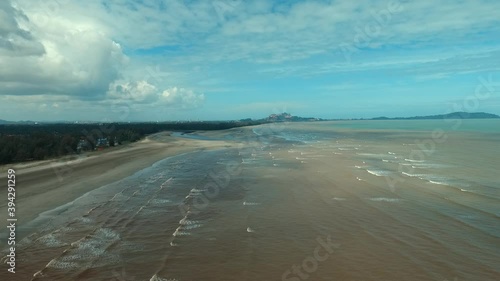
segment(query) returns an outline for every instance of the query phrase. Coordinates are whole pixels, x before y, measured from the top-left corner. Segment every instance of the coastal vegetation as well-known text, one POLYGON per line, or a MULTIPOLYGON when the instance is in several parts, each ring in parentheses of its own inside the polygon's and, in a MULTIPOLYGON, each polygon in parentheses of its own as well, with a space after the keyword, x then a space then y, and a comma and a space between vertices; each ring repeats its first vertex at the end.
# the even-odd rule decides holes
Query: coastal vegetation
POLYGON ((185 131, 208 130, 221 130, 244 126, 263 124, 267 120, 246 120, 244 121, 181 122, 153 123, 105 123, 75 124, 71 123, 63 124, 10 124, 0 125, 0 165, 5 164, 37 160, 42 160, 79 153, 79 144, 85 143, 89 150, 96 150, 103 140, 107 140, 107 145, 114 146, 137 141, 148 135, 163 131, 185 131))

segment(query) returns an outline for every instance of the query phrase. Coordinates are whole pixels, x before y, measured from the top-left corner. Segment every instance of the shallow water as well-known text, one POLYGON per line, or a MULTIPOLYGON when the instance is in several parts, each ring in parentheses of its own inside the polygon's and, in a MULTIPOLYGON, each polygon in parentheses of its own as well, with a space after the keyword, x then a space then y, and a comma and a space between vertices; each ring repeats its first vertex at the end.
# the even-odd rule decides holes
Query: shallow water
POLYGON ((241 141, 240 148, 188 153, 166 159, 123 180, 97 189, 69 204, 45 214, 31 224, 37 228, 22 241, 17 250, 19 265, 15 280, 338 280, 498 280, 500 276, 500 179, 496 173, 500 158, 498 131, 445 130, 446 141, 432 137, 432 130, 444 127, 436 121, 426 127, 407 125, 406 129, 374 126, 358 123, 349 124, 336 122, 283 124, 254 127, 252 136, 230 132, 231 139, 241 141))

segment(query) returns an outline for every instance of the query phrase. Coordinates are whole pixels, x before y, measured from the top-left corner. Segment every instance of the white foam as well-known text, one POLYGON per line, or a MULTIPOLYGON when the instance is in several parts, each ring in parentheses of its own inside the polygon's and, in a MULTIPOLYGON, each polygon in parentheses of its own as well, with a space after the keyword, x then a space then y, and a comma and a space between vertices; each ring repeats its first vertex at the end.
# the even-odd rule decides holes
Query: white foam
POLYGON ((344 201, 347 199, 338 197, 333 197, 332 200, 339 201, 344 201))
MULTIPOLYGON (((24 247, 26 245, 32 244, 33 242, 32 237, 28 236, 28 237, 23 238, 21 241, 16 243, 19 247, 24 247)), ((8 251, 5 251, 5 254, 8 254, 8 251)))
POLYGON ((164 182, 160 185, 161 188, 165 187, 173 178, 170 178, 164 182))
POLYGON ((199 221, 195 221, 189 220, 185 217, 179 221, 180 226, 181 225, 185 225, 200 224, 201 222, 199 221))
POLYGON ((125 200, 131 198, 128 196, 126 196, 121 192, 117 193, 108 201, 120 201, 125 200))
POLYGON ((48 268, 65 269, 69 269, 78 268, 79 266, 79 264, 75 262, 71 262, 57 261, 56 259, 52 259, 46 266, 48 268))
POLYGON ((119 240, 119 234, 111 229, 107 228, 101 228, 97 230, 95 236, 97 239, 106 240, 110 240, 112 241, 119 240))
POLYGON ((204 190, 197 189, 193 188, 190 192, 185 198, 186 199, 202 195, 202 193, 204 190))
POLYGON ((445 168, 450 167, 450 166, 442 164, 438 164, 422 163, 416 163, 412 165, 414 166, 412 167, 417 168, 445 168))
POLYGON ((37 272, 33 274, 33 277, 37 278, 39 277, 43 277, 44 275, 42 271, 43 271, 43 269, 39 271, 37 271, 37 272))
POLYGON ((64 226, 54 231, 55 234, 63 233, 73 231, 74 229, 74 228, 66 226, 64 226))
POLYGON ((162 211, 147 209, 142 208, 136 213, 139 214, 140 212, 140 215, 147 216, 153 215, 158 213, 162 211))
POLYGON ((149 281, 179 281, 179 280, 174 278, 170 278, 168 279, 159 277, 156 273, 155 275, 153 275, 149 281))
POLYGON ((48 234, 44 236, 43 236, 38 239, 37 238, 37 242, 41 243, 48 247, 61 247, 66 245, 68 244, 61 241, 54 236, 54 234, 48 234))
POLYGON ((242 162, 240 163, 245 164, 252 164, 253 161, 255 161, 255 159, 251 159, 250 158, 246 159, 242 159, 242 162))
POLYGON ((58 267, 67 266, 72 266, 77 265, 76 268, 90 267, 94 266, 95 260, 99 259, 99 264, 95 264, 95 266, 99 266, 112 264, 116 264, 120 261, 120 257, 116 254, 111 254, 106 252, 109 246, 119 241, 120 239, 119 235, 111 229, 105 228, 97 229, 94 234, 83 238, 71 244, 72 247, 64 251, 64 255, 57 260, 51 261, 48 266, 58 267))
POLYGON ((254 230, 249 227, 247 227, 247 232, 249 233, 251 233, 256 232, 254 230))
POLYGON ((367 153, 366 153, 355 153, 360 156, 365 156, 375 158, 380 158, 389 157, 385 154, 381 154, 367 153))
POLYGON ((375 198, 369 198, 369 200, 379 202, 392 202, 392 203, 396 202, 400 202, 401 200, 402 199, 394 198, 377 197, 375 198))
POLYGON ((379 177, 387 176, 390 172, 389 171, 373 170, 367 169, 366 171, 371 174, 379 177))
POLYGON ((248 206, 254 206, 259 205, 262 203, 254 202, 245 202, 247 201, 243 202, 243 205, 248 206))
POLYGON ((93 222, 93 220, 89 218, 85 217, 80 217, 82 218, 78 218, 77 220, 82 223, 85 224, 89 224, 93 222))
POLYGON ((190 230, 202 227, 204 225, 200 224, 191 224, 193 225, 189 225, 183 226, 180 228, 183 230, 190 230))
POLYGON ((417 163, 423 163, 426 161, 424 160, 420 160, 406 159, 407 158, 403 159, 408 162, 417 163))
POLYGON ((191 234, 192 233, 181 231, 181 226, 179 226, 172 235, 172 236, 176 237, 181 236, 190 236, 191 234))
POLYGON ((165 205, 172 202, 171 200, 165 199, 152 199, 150 202, 151 205, 165 205))
POLYGON ((444 182, 442 182, 431 180, 429 180, 430 183, 440 185, 448 185, 446 186, 450 185, 444 182))
POLYGON ((404 172, 401 172, 402 174, 407 176, 410 177, 417 177, 422 178, 428 175, 422 174, 412 174, 404 172))

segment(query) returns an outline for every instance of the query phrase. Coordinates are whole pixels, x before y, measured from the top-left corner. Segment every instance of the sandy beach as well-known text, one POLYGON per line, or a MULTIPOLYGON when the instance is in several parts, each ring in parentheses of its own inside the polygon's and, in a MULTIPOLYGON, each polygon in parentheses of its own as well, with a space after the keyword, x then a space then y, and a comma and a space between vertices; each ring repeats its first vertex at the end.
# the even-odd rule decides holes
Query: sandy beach
MULTIPOLYGON (((19 226, 34 219, 40 214, 72 201, 90 191, 110 183, 117 181, 151 165, 158 161, 167 157, 193 151, 221 148, 230 146, 228 142, 218 141, 206 141, 172 137, 168 131, 149 136, 138 142, 112 148, 108 150, 81 155, 50 160, 0 166, 1 182, 7 183, 7 170, 11 168, 16 171, 16 214, 19 226)), ((5 221, 7 214, 7 201, 3 199, 0 208, 0 220, 5 221)), ((7 198, 7 189, 2 189, 1 194, 2 198, 7 198)))
MULTIPOLYGON (((18 166, 18 205, 20 224, 26 223, 25 236, 16 243, 17 272, 14 280, 319 280, 433 280, 498 280, 498 194, 469 192, 453 187, 453 176, 464 174, 460 170, 442 165, 448 161, 460 165, 461 155, 442 147, 436 148, 449 158, 432 157, 418 161, 408 158, 413 147, 408 132, 376 133, 372 131, 350 132, 327 130, 333 123, 292 123, 282 127, 260 126, 218 131, 202 132, 186 135, 164 133, 153 135, 140 142, 98 153, 91 153, 80 161, 68 160, 72 171, 62 175, 62 182, 50 165, 59 161, 18 166), (414 174, 405 175, 398 171, 399 164, 415 166, 414 174), (48 211, 37 220, 27 223, 43 211, 48 211)), ((485 147, 488 142, 478 143, 473 134, 451 135, 448 144, 473 142, 475 147, 485 147)), ((491 151, 476 150, 477 155, 492 155, 491 151)), ((428 134, 416 132, 412 135, 422 137, 428 134)), ((11 276, 3 269, 0 276, 11 276)))

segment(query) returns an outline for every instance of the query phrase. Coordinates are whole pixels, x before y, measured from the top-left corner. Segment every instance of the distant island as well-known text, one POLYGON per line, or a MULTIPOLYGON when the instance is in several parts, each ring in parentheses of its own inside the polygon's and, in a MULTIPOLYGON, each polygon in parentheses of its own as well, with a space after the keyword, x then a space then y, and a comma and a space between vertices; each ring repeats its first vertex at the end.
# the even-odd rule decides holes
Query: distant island
POLYGON ((294 116, 288 113, 284 112, 285 113, 277 114, 272 114, 268 117, 264 119, 259 120, 261 121, 270 122, 302 122, 321 121, 325 121, 325 119, 310 117, 304 117, 294 116))
POLYGON ((405 117, 394 117, 392 118, 383 116, 369 119, 326 119, 311 117, 304 117, 294 116, 290 114, 285 112, 280 114, 273 114, 266 118, 262 119, 255 120, 249 119, 243 119, 239 121, 254 121, 266 123, 271 122, 303 122, 326 121, 331 121, 354 120, 426 120, 449 119, 495 119, 500 118, 500 116, 494 114, 482 112, 455 112, 446 114, 434 115, 423 116, 405 117))
POLYGON ((493 119, 500 118, 500 116, 493 114, 481 112, 470 113, 468 112, 453 112, 453 113, 437 115, 422 116, 408 117, 397 117, 393 118, 385 117, 380 117, 369 119, 372 120, 424 120, 447 119, 493 119))
POLYGON ((303 122, 326 121, 333 121, 356 120, 426 120, 449 119, 495 119, 500 118, 500 116, 494 114, 482 112, 455 112, 446 114, 434 115, 423 116, 405 117, 385 117, 385 116, 368 119, 325 119, 313 117, 304 117, 294 116, 285 112, 280 114, 272 114, 266 118, 254 120, 250 119, 242 119, 239 121, 250 121, 266 123, 279 122, 303 122))

